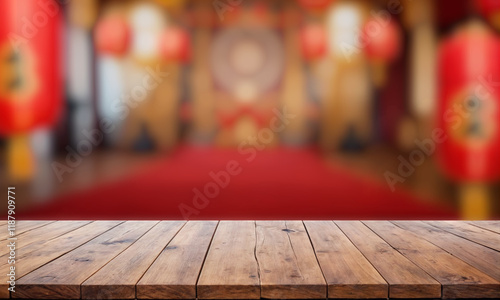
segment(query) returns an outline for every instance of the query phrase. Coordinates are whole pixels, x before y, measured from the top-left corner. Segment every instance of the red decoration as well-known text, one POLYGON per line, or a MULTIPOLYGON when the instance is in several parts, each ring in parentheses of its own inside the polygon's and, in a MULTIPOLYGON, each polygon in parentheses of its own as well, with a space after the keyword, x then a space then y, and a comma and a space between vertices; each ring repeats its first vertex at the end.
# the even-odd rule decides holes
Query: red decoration
POLYGON ((305 60, 314 60, 318 59, 322 57, 326 54, 327 50, 327 46, 326 33, 323 27, 319 24, 311 24, 301 29, 300 34, 300 43, 302 54, 305 60))
POLYGON ((165 30, 162 34, 160 38, 160 54, 164 60, 184 63, 190 60, 190 39, 186 31, 180 28, 172 27, 165 30))
POLYGON ((481 25, 471 24, 444 41, 439 52, 439 101, 438 122, 439 128, 444 130, 444 141, 438 145, 438 152, 441 164, 447 174, 452 178, 459 181, 490 181, 500 178, 500 87, 498 83, 500 79, 500 38, 481 25))
POLYGON ((270 121, 273 116, 273 111, 267 111, 257 110, 249 105, 242 105, 235 110, 231 112, 218 112, 218 118, 219 122, 222 128, 230 128, 234 127, 238 120, 245 116, 248 116, 255 121, 256 125, 260 128, 268 126, 270 121))
POLYGON ((129 47, 131 36, 130 28, 126 20, 120 16, 116 15, 106 17, 98 21, 95 30, 95 45, 97 52, 103 54, 122 55, 126 53, 129 47))
POLYGON ((475 3, 476 7, 481 14, 494 26, 498 29, 500 30, 500 0, 476 0, 475 3))
POLYGON ((63 89, 61 69, 62 50, 62 23, 63 11, 56 1, 52 0, 40 1, 3 0, 0 12, 1 25, 0 26, 0 135, 5 136, 26 133, 37 127, 44 127, 53 125, 57 120, 62 108, 62 93, 63 89))
POLYGON ((239 23, 247 25, 259 27, 272 25, 275 21, 274 16, 270 9, 269 4, 265 1, 257 1, 249 5, 242 2, 234 2, 228 1, 227 3, 221 2, 224 8, 218 11, 219 22, 216 23, 217 26, 225 27, 229 27, 239 23))
POLYGON ((392 20, 387 22, 374 18, 370 18, 363 28, 362 44, 363 42, 365 45, 365 53, 371 60, 385 62, 389 62, 395 59, 399 55, 401 48, 401 33, 399 25, 392 20))
POLYGON ((298 0, 299 4, 304 8, 311 11, 319 11, 324 10, 328 8, 332 2, 332 0, 298 0))

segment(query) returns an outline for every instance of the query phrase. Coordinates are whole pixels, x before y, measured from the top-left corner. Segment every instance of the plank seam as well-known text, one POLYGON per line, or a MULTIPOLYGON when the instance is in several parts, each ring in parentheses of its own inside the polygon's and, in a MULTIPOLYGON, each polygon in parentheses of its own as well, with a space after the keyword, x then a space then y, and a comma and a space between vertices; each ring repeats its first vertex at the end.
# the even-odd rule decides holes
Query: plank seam
MULTIPOLYGON (((477 268, 461 258, 455 255, 451 252, 434 243, 434 242, 428 239, 424 236, 419 235, 421 238, 439 248, 445 252, 453 256, 467 264, 474 268, 477 268)), ((455 235, 456 236, 464 240, 475 244, 481 247, 487 248, 493 250, 495 250, 478 243, 476 243, 461 236, 455 235)), ((411 230, 406 229, 400 226, 396 223, 393 222, 395 221, 389 221, 389 222, 403 230, 407 231, 413 234, 417 235, 418 233, 414 232, 411 230)), ((450 234, 452 233, 448 232, 441 228, 433 226, 433 227, 438 229, 439 230, 444 234, 450 234)), ((429 225, 431 224, 424 223, 423 222, 421 223, 429 225)), ((417 222, 422 222, 420 221, 415 221, 417 222)), ((478 269, 481 273, 482 271, 478 269)))
MULTIPOLYGON (((473 268, 496 281, 498 281, 498 280, 494 278, 487 273, 475 266, 460 257, 436 244, 424 236, 419 235, 420 238, 424 240, 433 245, 452 256, 473 268)), ((394 221, 388 221, 392 224, 403 230, 407 231, 413 234, 417 235, 418 234, 414 232, 397 225, 394 221)), ((450 233, 440 228, 436 227, 434 227, 441 231, 445 234, 450 234, 450 233)), ((491 249, 481 244, 475 243, 476 245, 490 249, 491 249)), ((469 242, 473 242, 460 236, 456 236, 463 239, 469 242)), ((424 224, 428 224, 420 221, 415 222, 420 222, 424 224)))
MULTIPOLYGON (((287 225, 287 221, 284 221, 286 230, 286 234, 290 245, 291 249, 296 261, 298 262, 299 260, 295 252, 292 241, 291 242, 290 234, 289 230, 290 230, 287 225)), ((297 267, 300 273, 302 280, 304 280, 303 273, 301 269, 299 264, 297 264, 297 267)))
POLYGON ((487 230, 496 234, 500 234, 500 233, 489 228, 484 227, 479 224, 477 224, 473 222, 465 222, 465 223, 479 228, 485 230, 487 230))
POLYGON ((212 245, 213 240, 218 228, 219 224, 220 224, 220 220, 218 220, 215 228, 212 235, 206 251, 199 271, 195 285, 195 296, 197 300, 198 298, 198 283, 207 257, 210 249, 212 245))
POLYGON ((329 290, 328 286, 329 288, 328 282, 325 275, 324 274, 323 269, 321 265, 317 256, 315 248, 309 233, 306 225, 302 219, 303 228, 304 227, 309 240, 315 256, 317 262, 322 274, 324 280, 326 284, 326 298, 327 300, 329 296, 328 294, 329 290))
POLYGON ((254 225, 255 240, 254 249, 254 257, 257 264, 257 271, 259 282, 259 296, 261 299, 262 295, 262 286, 260 270, 260 264, 258 259, 257 258, 257 246, 258 240, 257 229, 257 225, 256 221, 253 221, 254 225))
POLYGON ((103 265, 99 267, 99 268, 86 278, 80 283, 80 298, 81 300, 83 296, 82 289, 82 284, 95 274, 105 266, 126 250, 131 246, 134 244, 142 237, 160 222, 161 221, 157 221, 157 223, 147 230, 141 235, 133 242, 118 253, 110 259, 103 265))
POLYGON ((401 252, 385 239, 376 232, 363 221, 360 221, 361 223, 376 235, 392 248, 396 251, 411 263, 421 270, 433 279, 438 283, 440 284, 441 292, 441 299, 443 296, 443 285, 440 281, 430 274, 424 269, 422 268, 401 252))
MULTIPOLYGON (((29 229, 18 234, 15 235, 18 236, 34 230, 40 228, 44 227, 50 224, 52 224, 58 221, 53 220, 51 221, 46 221, 48 222, 44 224, 40 224, 40 225, 29 229)), ((17 224, 16 226, 16 231, 17 229, 17 224)), ((20 221, 15 221, 18 222, 20 221)))
MULTIPOLYGON (((500 252, 499 250, 483 244, 473 240, 473 239, 466 237, 467 234, 465 232, 461 232, 465 235, 464 236, 457 234, 443 227, 440 227, 434 224, 429 222, 424 222, 434 227, 442 230, 448 232, 446 233, 452 234, 456 236, 460 237, 477 244, 488 248, 493 250, 497 252, 500 252)), ((481 229, 483 228, 475 227, 481 229)), ((467 224, 466 222, 465 224, 467 224)), ((471 226, 473 226, 472 224, 471 226)), ((484 228, 483 230, 485 230, 484 228)))
MULTIPOLYGON (((158 254, 152 262, 145 271, 139 278, 137 282, 135 283, 134 287, 135 299, 139 299, 137 297, 137 285, 148 271, 151 267, 157 260, 159 256, 163 253, 165 249, 170 243, 178 234, 184 227, 187 223, 187 221, 184 221, 184 223, 177 231, 172 237, 166 244, 158 254)), ((152 227, 155 227, 162 222, 161 221, 156 225, 152 227)))
MULTIPOLYGON (((43 242, 48 242, 60 237, 66 234, 70 233, 87 225, 89 225, 95 221, 91 221, 89 222, 84 224, 69 231, 64 233, 59 234, 61 235, 55 236, 47 240, 43 242)), ((30 244, 24 246, 28 246, 33 244, 35 243, 33 243, 30 244)), ((52 224, 54 223, 49 223, 52 224)), ((58 222, 57 220, 56 222, 58 222)), ((38 242, 34 242, 36 243, 38 242)))
MULTIPOLYGON (((390 284, 386 278, 385 278, 371 261, 365 255, 358 247, 342 229, 336 222, 332 220, 331 222, 339 229, 350 242, 363 256, 368 262, 377 272, 387 284, 387 293, 389 299, 390 297, 390 284)), ((360 221, 360 223, 366 226, 365 224, 360 221)), ((391 245, 388 246, 392 247, 391 245)))
MULTIPOLYGON (((121 221, 121 222, 112 227, 93 238, 89 240, 84 242, 78 246, 72 249, 65 252, 51 260, 50 260, 42 265, 28 272, 22 276, 20 276, 17 280, 31 273, 48 264, 56 260, 72 251, 76 250, 77 249, 105 233, 120 225, 124 223, 126 221, 121 221)), ((92 221, 92 222, 85 225, 86 226, 87 226, 95 222, 96 221, 92 221)), ((12 298, 12 292, 9 292, 10 298, 12 298)), ((80 298, 81 296, 81 287, 80 289, 80 298)))

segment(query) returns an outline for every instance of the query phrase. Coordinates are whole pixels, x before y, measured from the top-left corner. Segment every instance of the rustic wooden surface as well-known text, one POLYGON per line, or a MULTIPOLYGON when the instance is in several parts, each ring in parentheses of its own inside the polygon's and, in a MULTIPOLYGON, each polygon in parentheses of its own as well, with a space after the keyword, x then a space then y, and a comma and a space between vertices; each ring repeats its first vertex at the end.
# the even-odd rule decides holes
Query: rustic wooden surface
MULTIPOLYGON (((70 221, 19 221, 16 225, 16 291, 8 293, 7 276, 10 266, 6 249, 0 250, 0 273, 5 274, 0 286, 0 298, 53 299, 325 299, 371 299, 392 298, 399 299, 500 298, 500 221, 235 221, 70 221)), ((6 246, 8 234, 6 223, 0 223, 0 235, 6 246)))

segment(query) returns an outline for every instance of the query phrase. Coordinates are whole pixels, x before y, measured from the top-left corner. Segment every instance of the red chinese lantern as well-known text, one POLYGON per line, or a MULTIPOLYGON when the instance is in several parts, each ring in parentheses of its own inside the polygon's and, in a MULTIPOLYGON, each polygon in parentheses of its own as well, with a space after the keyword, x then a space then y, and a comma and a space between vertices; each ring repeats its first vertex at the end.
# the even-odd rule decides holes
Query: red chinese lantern
POLYGON ((365 44, 365 53, 371 60, 384 62, 385 63, 392 61, 399 55, 401 48, 401 33, 399 25, 396 22, 392 21, 385 22, 376 18, 371 18, 365 25, 363 29, 363 41, 365 44))
POLYGON ((188 33, 184 30, 180 28, 176 27, 170 27, 165 30, 162 34, 160 40, 160 54, 163 59, 167 61, 179 62, 184 63, 188 62, 190 58, 190 39, 188 33))
POLYGON ((500 87, 498 83, 500 78, 500 38, 481 24, 473 23, 457 32, 442 43, 439 54, 439 95, 440 99, 438 117, 439 127, 443 129, 446 139, 439 147, 439 156, 442 167, 449 177, 461 182, 470 181, 491 181, 500 178, 500 87))
POLYGON ((0 27, 0 111, 2 112, 0 120, 0 135, 5 136, 26 133, 37 127, 50 126, 56 121, 62 107, 61 42, 62 11, 56 2, 51 0, 35 2, 27 1, 7 0, 2 2, 2 10, 0 10, 0 17, 3 21, 0 27))
POLYGON ((361 39, 361 42, 365 53, 372 63, 373 65, 373 80, 375 85, 379 87, 384 85, 386 77, 386 65, 397 58, 401 50, 401 33, 399 25, 394 21, 390 20, 386 21, 373 16, 368 21, 363 28, 361 39))
POLYGON ((500 30, 500 0, 476 0, 475 3, 476 7, 481 14, 498 30, 500 30))
POLYGON ((122 17, 118 15, 110 16, 100 19, 96 25, 94 39, 97 52, 102 54, 121 55, 125 54, 129 48, 131 34, 129 26, 126 20, 122 17))
POLYGON ((300 43, 302 54, 305 60, 311 61, 318 59, 322 57, 326 54, 327 50, 326 32, 323 27, 319 24, 310 24, 301 29, 300 34, 300 43))
POLYGON ((27 179, 33 174, 33 166, 29 142, 27 134, 37 128, 53 126, 62 110, 62 96, 63 86, 62 82, 61 49, 62 18, 63 13, 57 2, 52 0, 40 1, 3 0, 0 12, 1 23, 0 30, 0 135, 9 137, 7 146, 8 166, 10 177, 18 179, 27 179))
POLYGON ((497 180, 500 176, 500 87, 498 83, 500 78, 500 38, 483 24, 473 22, 457 31, 454 35, 444 41, 439 52, 439 89, 438 130, 442 130, 441 137, 438 141, 437 150, 440 165, 448 177, 460 183, 458 196, 462 212, 462 217, 468 219, 482 219, 491 217, 491 210, 493 199, 489 192, 488 184, 497 180))
POLYGON ((298 0, 299 4, 304 8, 307 10, 312 11, 321 11, 327 9, 332 2, 332 0, 298 0))

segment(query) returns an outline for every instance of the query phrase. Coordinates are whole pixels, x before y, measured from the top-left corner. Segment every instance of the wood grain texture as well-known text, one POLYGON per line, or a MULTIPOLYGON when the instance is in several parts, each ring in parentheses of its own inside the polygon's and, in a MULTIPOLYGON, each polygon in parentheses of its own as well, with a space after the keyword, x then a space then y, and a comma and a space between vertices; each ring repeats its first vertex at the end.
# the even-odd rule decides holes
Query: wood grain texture
MULTIPOLYGON (((26 246, 17 251, 16 256, 17 262, 15 268, 17 279, 42 266, 47 263, 85 243, 121 223, 120 221, 95 221, 78 229, 41 244, 37 243, 26 246)), ((10 266, 7 261, 6 257, 3 258, 6 260, 1 260, 0 270, 1 274, 7 274, 10 266)), ((0 291, 7 291, 7 284, 2 282, 0 285, 0 291)), ((10 297, 1 295, 1 299, 10 297)))
POLYGON ((409 231, 402 229, 387 221, 367 221, 362 223, 364 223, 397 250, 441 283, 442 287, 443 298, 500 298, 500 283, 494 279, 428 241, 409 231))
POLYGON ((492 231, 500 234, 500 221, 469 221, 465 223, 471 224, 478 227, 492 231))
POLYGON ((400 253, 394 249, 386 242, 362 223, 358 221, 334 221, 344 233, 378 271, 389 284, 389 297, 394 298, 436 298, 441 297, 441 285, 424 271, 406 258, 400 253))
MULTIPOLYGON (((0 238, 4 243, 5 246, 0 248, 0 254, 2 259, 0 262, 5 263, 9 260, 10 253, 10 248, 7 247, 11 241, 16 243, 16 252, 20 246, 27 243, 23 236, 29 233, 33 230, 54 223, 54 221, 16 221, 14 225, 7 226, 7 221, 3 221, 5 226, 0 233, 0 238), (8 230, 12 230, 13 235, 10 234, 12 233, 8 230)), ((8 286, 6 282, 0 282, 0 299, 5 299, 10 297, 10 294, 8 290, 8 286)), ((2 274, 6 274, 9 273, 9 267, 7 264, 2 270, 2 274)), ((29 235, 28 238, 29 241, 29 235)))
POLYGON ((469 224, 463 222, 457 221, 427 221, 425 222, 434 226, 477 243, 496 250, 500 252, 500 234, 469 224))
POLYGON ((393 221, 394 224, 406 230, 408 230, 418 235, 428 241, 466 262, 472 266, 485 273, 500 282, 500 252, 494 250, 455 235, 450 234, 443 230, 422 222, 410 221, 393 221))
MULTIPOLYGON (((7 283, 0 283, 0 298, 55 299, 266 299, 343 299, 391 298, 395 299, 424 298, 500 298, 500 251, 482 244, 494 245, 490 238, 500 236, 492 229, 500 222, 477 223, 491 229, 476 226, 475 221, 456 222, 424 221, 278 221, 143 221, 44 221, 26 222, 17 222, 16 277, 16 293, 9 293, 7 283)), ((8 254, 0 255, 0 273, 8 274, 9 270, 8 254)))
POLYGON ((135 299, 136 295, 136 290, 135 285, 161 252, 182 227, 186 221, 164 221, 157 224, 127 249, 121 253, 93 275, 83 283, 81 288, 82 294, 82 299, 135 299))
POLYGON ((191 221, 186 224, 163 250, 138 283, 136 287, 137 293, 137 298, 142 299, 196 299, 196 284, 207 252, 218 222, 214 221, 191 221))
MULTIPOLYGON (((55 222, 53 221, 16 221, 15 229, 14 232, 16 236, 18 236, 24 233, 29 231, 49 224, 55 222)), ((4 240, 9 237, 9 233, 5 227, 5 231, 0 232, 0 240, 4 240)))
POLYGON ((354 299, 361 298, 372 298, 379 299, 388 297, 388 286, 386 282, 377 271, 363 255, 351 242, 337 226, 331 221, 303 221, 315 251, 319 263, 328 285, 328 298, 354 299))
MULTIPOLYGON (((35 228, 29 231, 25 232, 17 238, 16 243, 16 249, 18 250, 31 244, 40 244, 76 229, 90 223, 90 221, 60 221, 47 224, 41 227, 35 228)), ((8 255, 9 251, 10 251, 8 247, 0 248, 0 257, 8 255)))
POLYGON ((261 285, 261 298, 284 299, 318 299, 327 297, 327 286, 308 236, 304 227, 301 221, 257 221, 257 241, 256 254, 259 265, 261 285))
POLYGON ((109 261, 128 247, 158 222, 152 221, 127 221, 108 231, 70 252, 30 273, 18 280, 17 285, 18 290, 14 294, 15 297, 40 299, 78 299, 81 297, 80 292, 80 285, 89 277, 109 261))
POLYGON ((260 299, 260 286, 258 264, 255 256, 256 238, 256 230, 254 221, 221 221, 219 224, 208 253, 197 285, 197 294, 199 299, 260 299))

